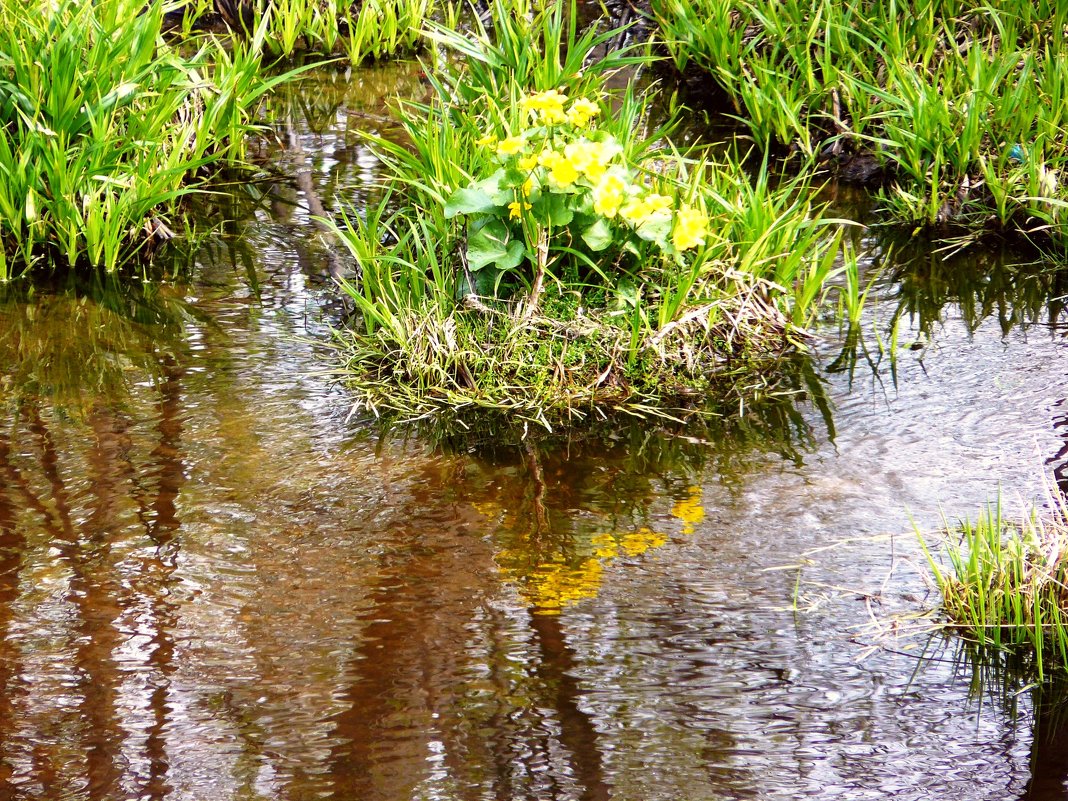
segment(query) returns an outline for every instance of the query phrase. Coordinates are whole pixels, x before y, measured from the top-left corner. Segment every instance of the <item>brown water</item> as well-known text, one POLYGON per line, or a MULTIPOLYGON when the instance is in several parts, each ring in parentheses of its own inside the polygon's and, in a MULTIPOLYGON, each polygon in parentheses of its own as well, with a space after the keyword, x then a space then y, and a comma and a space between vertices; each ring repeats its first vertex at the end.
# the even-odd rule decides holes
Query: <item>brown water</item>
POLYGON ((242 187, 221 208, 239 220, 201 250, 193 283, 13 288, 0 307, 0 799, 384 799, 671 799, 1055 799, 1068 797, 1068 727, 1011 681, 979 690, 950 646, 912 638, 886 646, 870 625, 930 605, 910 524, 970 514, 1002 487, 1029 497, 1040 491, 1042 469, 1064 464, 1068 356, 1048 276, 1011 284, 965 280, 970 261, 914 263, 901 283, 886 283, 868 313, 884 321, 903 303, 931 330, 922 350, 903 350, 898 364, 844 371, 832 336, 817 362, 832 417, 809 402, 749 411, 741 424, 697 430, 637 427, 605 436, 516 446, 389 434, 347 416, 346 394, 331 383, 315 344, 336 312, 326 276, 340 258, 309 217, 317 203, 366 202, 376 166, 353 132, 387 124, 380 99, 402 82, 418 92, 418 73, 392 67, 326 78, 285 110, 276 180, 242 187))

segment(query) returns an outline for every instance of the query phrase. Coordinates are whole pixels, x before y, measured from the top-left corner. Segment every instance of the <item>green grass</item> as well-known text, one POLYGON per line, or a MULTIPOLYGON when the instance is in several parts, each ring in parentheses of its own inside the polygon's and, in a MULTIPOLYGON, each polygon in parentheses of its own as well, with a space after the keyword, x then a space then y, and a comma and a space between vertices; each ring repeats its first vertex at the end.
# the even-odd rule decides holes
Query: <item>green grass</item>
POLYGON ((934 552, 920 533, 920 542, 928 558, 932 575, 942 594, 944 612, 950 628, 979 645, 1019 650, 1031 657, 1040 679, 1052 665, 1063 671, 1068 663, 1068 499, 1056 492, 1042 511, 1033 509, 1018 520, 1006 520, 1000 501, 984 510, 975 522, 965 521, 947 534, 941 552, 934 552))
POLYGON ((645 416, 675 416, 726 396, 746 398, 775 388, 775 363, 802 343, 804 327, 827 294, 830 279, 852 265, 839 260, 842 221, 823 218, 810 178, 780 176, 767 161, 751 175, 742 167, 745 154, 731 153, 714 158, 701 151, 677 153, 669 140, 675 116, 658 126, 649 123, 650 95, 631 84, 609 93, 606 82, 623 68, 640 69, 654 60, 646 50, 606 51, 603 46, 616 33, 578 28, 575 5, 553 4, 523 14, 496 0, 490 22, 463 33, 432 25, 429 37, 444 50, 441 70, 427 73, 433 96, 425 103, 400 103, 401 143, 367 137, 386 166, 388 198, 381 206, 330 221, 358 264, 357 276, 344 286, 358 313, 338 339, 348 379, 362 406, 379 413, 411 417, 467 409, 490 410, 547 427, 616 412, 645 416), (643 228, 627 228, 614 213, 597 211, 597 178, 555 187, 546 167, 521 167, 495 143, 518 138, 537 155, 574 139, 619 144, 611 169, 628 176, 634 198, 653 191, 670 200, 671 211, 643 228), (595 122, 575 131, 529 117, 523 106, 549 89, 596 104, 595 122), (708 224, 698 244, 679 237, 685 208, 708 224), (528 175, 535 185, 525 212, 519 186, 528 175))
POLYGON ((1015 0, 991 4, 970 0, 909 0, 905 2, 764 0, 653 0, 653 7, 677 68, 703 70, 724 92, 759 146, 847 160, 851 154, 870 153, 881 162, 889 180, 882 202, 884 217, 920 231, 952 228, 979 237, 988 232, 1015 233, 1062 248, 1067 236, 1064 213, 1068 195, 1062 177, 1068 158, 1066 84, 1068 49, 1063 33, 1068 14, 1064 4, 1015 0))
MULTIPOLYGON (((228 23, 238 35, 265 26, 261 44, 264 50, 276 56, 288 57, 298 53, 345 56, 354 66, 367 60, 398 56, 414 52, 422 46, 423 30, 432 17, 443 15, 451 18, 455 16, 452 7, 435 0, 363 0, 359 3, 348 0, 269 0, 260 4, 249 0, 234 0, 232 11, 226 14, 228 23)), ((210 4, 199 2, 187 8, 183 25, 186 30, 193 28, 211 9, 210 4)))
POLYGON ((261 64, 249 47, 222 48, 212 39, 203 40, 191 55, 183 55, 161 40, 164 3, 138 0, 98 0, 89 4, 72 0, 2 0, 0 14, 0 280, 6 280, 39 263, 53 268, 93 265, 111 272, 164 239, 178 200, 193 189, 215 164, 240 158, 254 108, 265 92, 285 77, 263 79, 261 64))

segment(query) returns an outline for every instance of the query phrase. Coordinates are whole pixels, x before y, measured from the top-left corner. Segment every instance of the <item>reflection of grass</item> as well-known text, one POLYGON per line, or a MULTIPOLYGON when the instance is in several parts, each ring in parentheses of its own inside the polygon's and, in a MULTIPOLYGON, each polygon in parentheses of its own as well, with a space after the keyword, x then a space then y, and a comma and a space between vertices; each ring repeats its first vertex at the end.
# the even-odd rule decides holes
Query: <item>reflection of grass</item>
MULTIPOLYGON (((667 533, 643 526, 631 530, 598 533, 578 541, 571 548, 554 541, 547 549, 536 534, 525 533, 512 545, 497 552, 497 563, 504 579, 516 584, 523 599, 539 614, 556 614, 582 600, 595 597, 600 590, 605 567, 621 560, 638 558, 665 545, 669 538, 667 533)), ((684 535, 693 534, 695 524, 704 519, 701 486, 690 486, 687 497, 677 501, 670 514, 682 523, 679 533, 684 535)), ((500 518, 500 509, 494 504, 478 504, 475 509, 490 517, 500 518)))
POLYGON ((69 414, 80 414, 99 396, 123 396, 133 375, 139 380, 158 374, 160 354, 168 341, 179 340, 189 312, 182 299, 167 296, 156 284, 124 283, 117 279, 90 278, 55 294, 38 293, 24 299, 14 287, 0 296, 0 397, 15 398, 25 395, 45 396, 69 414))

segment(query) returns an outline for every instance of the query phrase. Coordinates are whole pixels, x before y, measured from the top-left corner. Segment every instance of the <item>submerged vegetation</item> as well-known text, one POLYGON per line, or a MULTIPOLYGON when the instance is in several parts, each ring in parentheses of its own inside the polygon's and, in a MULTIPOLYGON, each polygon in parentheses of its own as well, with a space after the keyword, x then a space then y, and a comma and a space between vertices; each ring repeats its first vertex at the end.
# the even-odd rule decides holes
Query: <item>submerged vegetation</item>
POLYGON ((948 531, 941 552, 931 550, 922 534, 920 538, 936 583, 941 592, 949 627, 980 646, 1014 649, 1033 661, 1034 670, 1041 679, 1050 666, 1068 668, 1068 499, 1054 490, 1044 511, 1033 509, 1016 522, 1006 519, 1000 502, 985 509, 974 522, 963 521, 956 531, 948 531))
POLYGON ((1068 45, 1064 36, 1068 7, 1050 0, 985 3, 974 0, 916 0, 886 3, 867 0, 798 2, 683 0, 653 0, 652 5, 678 69, 702 69, 724 91, 737 114, 761 146, 786 148, 838 165, 843 175, 883 181, 881 200, 885 218, 921 230, 970 239, 989 231, 1020 233, 1061 253, 1068 239, 1064 213, 1068 194, 1063 178, 1068 152, 1064 131, 1068 116, 1068 45))
POLYGON ((370 137, 389 174, 387 201, 364 216, 352 213, 334 227, 358 263, 358 274, 344 287, 358 309, 354 326, 339 337, 354 389, 367 409, 411 415, 458 408, 502 410, 546 426, 608 410, 667 415, 731 388, 742 394, 766 383, 753 374, 796 345, 838 264, 840 221, 821 218, 808 179, 778 180, 766 163, 751 177, 735 152, 712 159, 698 151, 678 153, 667 138, 674 120, 657 127, 649 123, 649 97, 631 84, 615 93, 606 89, 609 75, 651 63, 647 52, 605 49, 616 33, 578 29, 576 9, 560 3, 522 13, 496 0, 489 25, 478 21, 470 36, 434 25, 428 36, 440 46, 466 58, 427 75, 433 94, 428 103, 401 102, 398 112, 406 144, 370 137))

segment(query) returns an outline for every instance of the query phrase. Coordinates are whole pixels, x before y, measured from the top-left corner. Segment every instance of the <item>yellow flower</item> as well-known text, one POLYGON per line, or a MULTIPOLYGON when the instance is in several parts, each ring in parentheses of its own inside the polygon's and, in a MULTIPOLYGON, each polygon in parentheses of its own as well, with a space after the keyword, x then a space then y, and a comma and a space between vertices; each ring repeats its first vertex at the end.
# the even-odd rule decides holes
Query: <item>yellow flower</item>
POLYGON ((494 134, 489 134, 477 140, 476 144, 479 146, 489 146, 494 144, 497 142, 497 138, 494 134))
POLYGON ((513 136, 509 136, 498 144, 496 153, 499 155, 504 155, 508 156, 513 155, 521 151, 525 144, 525 140, 521 137, 513 136))
POLYGON ((550 125, 564 122, 567 118, 564 109, 564 105, 567 101, 567 96, 553 89, 529 96, 521 101, 521 106, 524 111, 534 116, 539 116, 543 122, 550 125))
POLYGON ((519 219, 522 217, 522 213, 531 209, 533 205, 525 202, 515 201, 508 204, 510 219, 519 219))
POLYGON ((538 154, 529 154, 531 155, 524 156, 518 159, 517 164, 520 170, 527 172, 531 171, 538 165, 538 154))
POLYGON ((573 103, 567 114, 568 121, 574 126, 580 128, 586 127, 591 119, 600 113, 600 108, 593 102, 585 98, 578 98, 573 103))
POLYGON ((531 194, 534 184, 533 178, 528 178, 522 185, 522 191, 524 196, 528 196, 531 194))
POLYGON ((591 142, 585 139, 580 139, 566 145, 564 149, 564 155, 579 172, 586 173, 590 166, 595 163, 598 153, 598 146, 591 142))
POLYGON ((659 216, 662 219, 666 219, 672 204, 672 199, 666 196, 652 193, 643 198, 637 198, 624 205, 620 211, 621 216, 630 224, 637 227, 659 216))
POLYGON ((651 193, 646 197, 645 202, 649 209, 653 212, 668 210, 672 207, 673 201, 671 197, 655 193, 651 193))
POLYGON ((704 213, 685 204, 678 211, 672 237, 673 244, 677 250, 682 251, 704 244, 705 238, 708 232, 708 218, 704 213))
POLYGON ((555 185, 562 188, 572 185, 581 176, 569 159, 557 152, 551 151, 543 156, 538 160, 549 169, 549 179, 555 185))
POLYGON ((626 197, 627 183, 617 173, 607 173, 593 189, 594 211, 607 218, 612 218, 617 214, 626 197))

